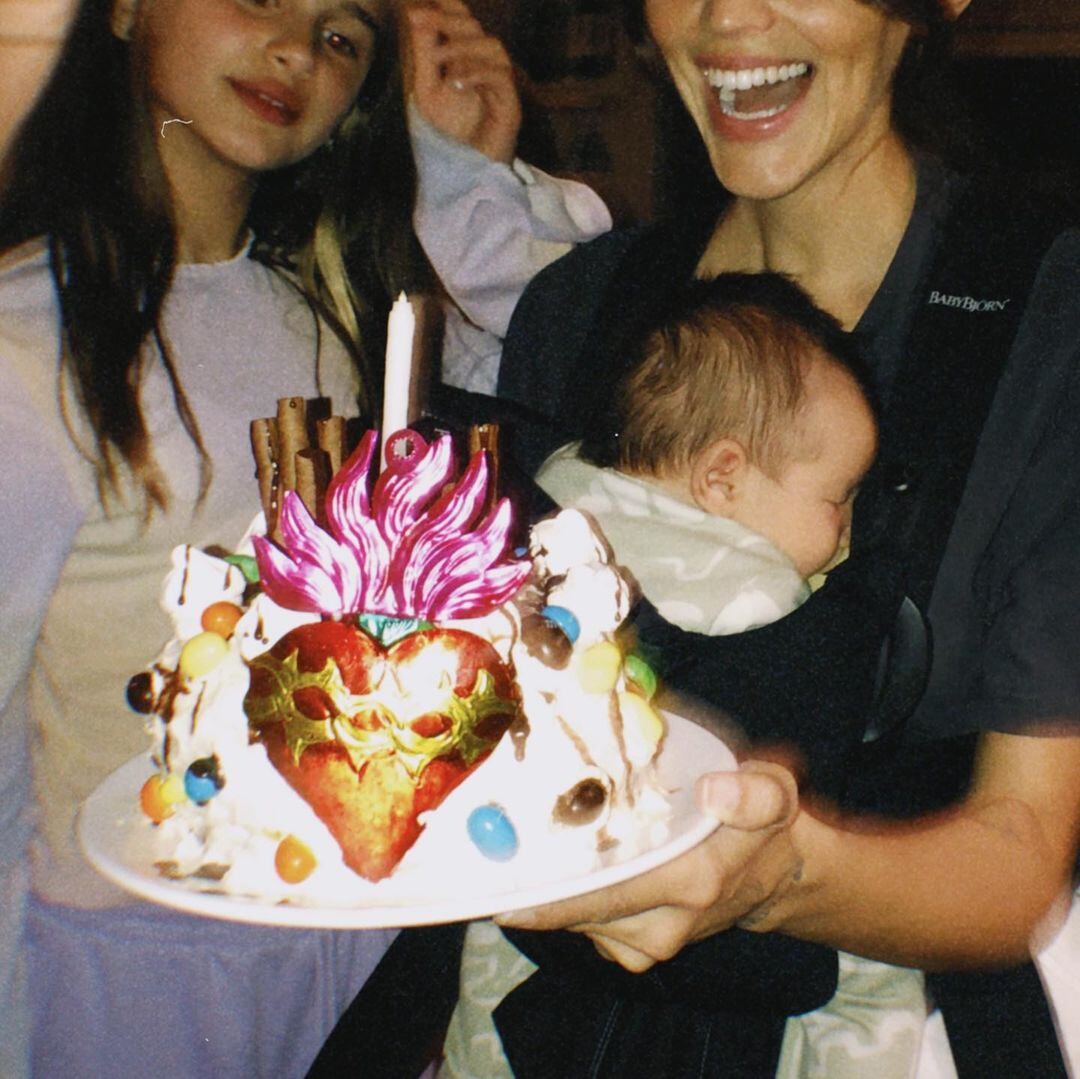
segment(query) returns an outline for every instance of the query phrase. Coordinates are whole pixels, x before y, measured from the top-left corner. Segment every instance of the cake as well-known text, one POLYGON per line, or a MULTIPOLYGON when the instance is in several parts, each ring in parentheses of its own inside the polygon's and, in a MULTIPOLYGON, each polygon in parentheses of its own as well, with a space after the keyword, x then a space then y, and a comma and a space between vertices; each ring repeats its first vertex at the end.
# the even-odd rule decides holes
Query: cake
POLYGON ((159 873, 213 890, 277 902, 356 903, 421 859, 477 886, 512 889, 544 865, 579 874, 664 840, 670 804, 654 773, 665 722, 649 701, 656 684, 648 667, 616 635, 631 606, 632 588, 589 518, 565 510, 533 526, 527 549, 508 551, 512 507, 490 496, 487 455, 478 451, 456 481, 451 440, 410 438, 408 451, 371 482, 378 437, 370 431, 338 471, 318 504, 322 525, 293 491, 282 495, 274 542, 261 513, 234 553, 176 548, 161 599, 175 632, 150 667, 129 680, 127 702, 147 719, 152 764, 139 796, 159 873))

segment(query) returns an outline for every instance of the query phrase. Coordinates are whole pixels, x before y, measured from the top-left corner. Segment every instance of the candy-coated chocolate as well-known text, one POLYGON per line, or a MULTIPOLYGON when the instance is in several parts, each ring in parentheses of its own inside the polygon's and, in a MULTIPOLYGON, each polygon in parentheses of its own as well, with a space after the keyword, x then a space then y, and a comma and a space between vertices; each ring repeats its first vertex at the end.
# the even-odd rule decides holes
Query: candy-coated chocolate
POLYGON ((224 557, 225 562, 236 567, 240 570, 248 584, 259 584, 260 579, 257 561, 252 555, 231 554, 224 557))
POLYGON ((589 647, 578 659, 576 669, 580 684, 588 693, 608 693, 615 687, 622 667, 622 655, 618 647, 611 641, 601 641, 589 647))
POLYGON ((563 630, 540 614, 531 614, 524 617, 521 624, 521 637, 529 654, 541 661, 547 667, 558 670, 564 669, 569 662, 572 652, 572 645, 563 630))
POLYGON ((300 883, 309 877, 317 865, 317 859, 307 844, 294 835, 290 834, 283 838, 276 849, 274 863, 277 874, 284 882, 292 884, 300 883))
POLYGON ((481 854, 490 860, 500 862, 510 861, 518 851, 518 838, 513 825, 501 807, 492 803, 474 809, 467 820, 467 829, 470 838, 481 854))
POLYGON ((635 685, 640 691, 642 696, 649 700, 655 695, 658 683, 657 677, 655 673, 646 661, 636 654, 631 653, 625 657, 624 668, 627 679, 635 685))
POLYGON ((618 695, 619 708, 625 724, 632 726, 650 748, 655 748, 663 736, 665 729, 664 721, 655 709, 642 697, 635 693, 621 691, 618 695))
POLYGON ((154 705, 153 679, 150 671, 143 671, 131 677, 127 684, 125 694, 127 703, 132 710, 141 714, 149 714, 153 711, 154 705))
POLYGON ((587 824, 595 820, 601 813, 607 800, 607 789, 598 779, 590 778, 581 781, 557 799, 553 814, 553 818, 557 823, 574 826, 587 824))
POLYGON ((201 616, 202 630, 219 634, 222 638, 227 639, 231 637, 237 624, 243 613, 242 609, 234 603, 227 601, 217 601, 206 607, 201 616))
POLYGON ((218 793, 224 782, 219 772, 217 757, 207 757, 194 761, 188 768, 184 777, 184 789, 191 800, 202 806, 218 793))
POLYGON ((199 678, 209 673, 224 659, 228 652, 228 643, 219 633, 205 631, 190 638, 184 645, 179 657, 178 668, 181 675, 186 678, 199 678))
POLYGON ((184 801, 186 797, 183 784, 178 777, 172 774, 164 775, 154 773, 143 785, 140 791, 140 805, 144 813, 155 823, 159 823, 173 814, 177 804, 184 801))
POLYGON ((568 608, 558 605, 549 605, 542 608, 541 615, 559 627, 565 634, 571 643, 576 642, 580 635, 580 625, 576 616, 568 608))

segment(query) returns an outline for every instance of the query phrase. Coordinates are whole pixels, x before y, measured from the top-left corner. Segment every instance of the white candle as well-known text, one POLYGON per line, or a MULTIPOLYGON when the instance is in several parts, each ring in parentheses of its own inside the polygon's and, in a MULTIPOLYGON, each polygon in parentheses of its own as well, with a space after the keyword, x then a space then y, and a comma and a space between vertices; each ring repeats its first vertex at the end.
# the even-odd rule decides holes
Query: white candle
POLYGON ((415 329, 415 313, 406 295, 403 291, 394 303, 389 316, 385 362, 385 375, 381 432, 383 452, 385 463, 385 450, 390 436, 408 426, 409 418, 408 414, 413 355, 413 341, 415 329))

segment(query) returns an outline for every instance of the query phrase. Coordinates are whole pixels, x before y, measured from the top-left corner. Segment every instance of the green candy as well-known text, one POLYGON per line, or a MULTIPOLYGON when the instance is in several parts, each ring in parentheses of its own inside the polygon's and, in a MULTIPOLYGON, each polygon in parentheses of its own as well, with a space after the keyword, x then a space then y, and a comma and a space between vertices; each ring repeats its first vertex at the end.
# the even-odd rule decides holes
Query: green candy
POLYGON ((658 683, 656 674, 645 660, 636 654, 631 653, 626 656, 624 662, 624 671, 627 678, 640 688, 645 698, 649 700, 655 695, 658 683))
POLYGON ((250 555, 231 554, 224 557, 224 562, 239 568, 248 584, 258 584, 260 579, 256 559, 250 555))

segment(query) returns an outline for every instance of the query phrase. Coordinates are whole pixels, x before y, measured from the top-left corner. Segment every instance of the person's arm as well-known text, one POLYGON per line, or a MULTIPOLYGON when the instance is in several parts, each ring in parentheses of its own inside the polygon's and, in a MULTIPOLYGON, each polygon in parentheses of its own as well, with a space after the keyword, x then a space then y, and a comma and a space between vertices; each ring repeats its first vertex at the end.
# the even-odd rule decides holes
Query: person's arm
MULTIPOLYGON (((742 920, 745 927, 789 933, 894 963, 928 969, 1007 963, 1025 958, 1049 928, 1043 921, 1055 903, 1068 896, 1080 828, 1080 735, 1034 737, 989 732, 981 740, 972 792, 958 809, 910 826, 868 826, 839 819, 831 822, 803 813, 792 829, 792 841, 803 857, 804 874, 787 892, 742 920)), ((1071 717, 1066 725, 1075 731, 1080 717, 1071 717)))
POLYGON ((78 0, 0 0, 0 171, 4 164, 20 126, 36 100, 58 57, 69 26, 78 7, 78 0))
POLYGON ((413 223, 419 240, 458 310, 451 312, 444 356, 444 381, 479 392, 494 393, 503 338, 512 312, 525 286, 539 271, 578 244, 610 230, 611 218, 601 199, 585 185, 552 177, 513 157, 521 115, 513 71, 502 45, 484 32, 459 0, 440 0, 436 6, 409 8, 406 25, 405 65, 410 127, 419 182, 413 223))

